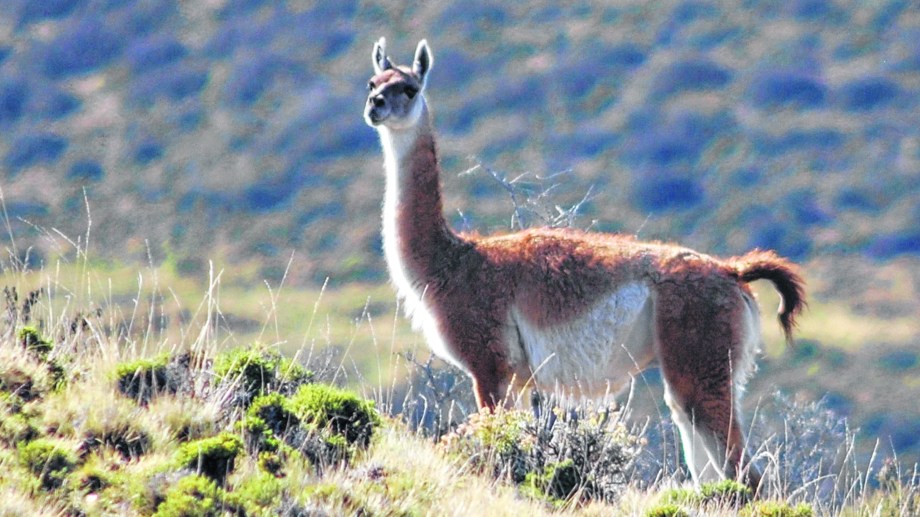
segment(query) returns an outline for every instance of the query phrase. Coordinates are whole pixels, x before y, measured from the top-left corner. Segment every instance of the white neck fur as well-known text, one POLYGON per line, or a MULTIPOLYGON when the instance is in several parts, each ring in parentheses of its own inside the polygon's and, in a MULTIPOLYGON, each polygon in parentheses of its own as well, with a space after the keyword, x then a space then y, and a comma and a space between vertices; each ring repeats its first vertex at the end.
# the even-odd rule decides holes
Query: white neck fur
POLYGON ((411 185, 411 172, 407 163, 407 159, 414 149, 419 136, 430 129, 424 98, 418 100, 411 116, 415 123, 407 127, 393 128, 385 126, 378 127, 385 159, 386 186, 383 207, 383 241, 385 257, 391 277, 400 297, 404 299, 406 313, 411 315, 420 301, 422 294, 414 287, 416 279, 410 277, 410 273, 404 264, 400 250, 400 241, 407 236, 400 235, 398 222, 399 208, 402 201, 402 195, 411 185))

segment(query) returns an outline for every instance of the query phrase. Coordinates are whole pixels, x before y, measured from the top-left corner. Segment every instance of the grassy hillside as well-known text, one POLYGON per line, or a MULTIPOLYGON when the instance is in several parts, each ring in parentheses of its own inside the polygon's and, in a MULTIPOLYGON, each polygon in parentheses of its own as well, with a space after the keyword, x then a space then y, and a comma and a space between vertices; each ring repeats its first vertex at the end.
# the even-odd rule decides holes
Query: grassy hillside
MULTIPOLYGON (((527 488, 471 473, 466 463, 431 444, 472 414, 468 379, 428 357, 427 347, 401 317, 386 279, 379 235, 383 164, 376 136, 361 117, 373 41, 386 35, 395 61, 407 61, 418 39, 428 38, 435 56, 428 93, 439 134, 448 214, 454 227, 489 232, 543 222, 576 205, 556 222, 679 242, 706 252, 727 255, 771 247, 803 264, 810 300, 795 348, 784 348, 772 318, 777 299, 769 288, 757 286, 764 314, 765 354, 744 402, 763 459, 777 468, 773 496, 793 504, 806 501, 820 513, 871 514, 885 504, 908 515, 917 480, 910 478, 920 455, 920 322, 920 100, 920 13, 910 1, 715 1, 588 2, 560 7, 550 3, 338 1, 9 0, 0 2, 0 226, 2 230, 0 328, 4 358, 3 441, 0 467, 15 473, 0 488, 27 513, 94 512, 89 503, 151 514, 186 473, 174 463, 183 438, 169 430, 198 414, 198 438, 237 433, 242 408, 228 409, 210 387, 186 401, 167 392, 143 408, 117 392, 114 376, 120 364, 197 352, 199 360, 184 379, 213 387, 216 373, 207 361, 238 347, 261 347, 308 366, 319 378, 375 400, 387 423, 350 467, 318 475, 313 464, 295 463, 282 483, 287 505, 332 505, 330 512, 410 513, 441 504, 440 493, 476 508, 501 506, 539 514, 550 507, 518 495, 547 484, 542 471, 527 488), (65 457, 59 487, 39 487, 48 472, 27 466, 20 441, 79 446, 88 426, 59 429, 92 400, 111 400, 115 422, 140 417, 149 439, 142 458, 120 458, 103 439, 100 450, 65 457), (502 182, 522 175, 518 192, 549 196, 518 220, 502 182), (55 346, 49 357, 24 355, 19 333, 29 325, 55 346), (111 470, 117 482, 108 494, 78 480, 85 469, 111 470), (397 457, 405 449, 426 451, 418 460, 445 477, 430 482, 397 457), (903 486, 891 485, 887 457, 899 456, 903 486), (159 486, 140 495, 123 478, 133 476, 159 486), (15 393, 34 374, 35 398, 15 393), (326 483, 353 487, 338 493, 326 483)), ((663 486, 683 480, 657 372, 636 379, 628 422, 647 425, 627 484, 614 503, 561 503, 566 510, 611 514, 610 504, 638 515, 661 500, 695 509, 700 495, 661 495, 663 486)), ((226 508, 237 512, 243 479, 258 470, 258 455, 248 443, 228 482, 204 488, 226 508)))
MULTIPOLYGON (((7 312, 0 328, 0 452, 2 515, 426 515, 547 515, 690 515, 913 515, 920 507, 920 484, 908 467, 891 460, 879 465, 856 456, 852 438, 823 408, 785 401, 778 435, 757 423, 753 430, 763 438, 758 455, 768 472, 762 497, 752 501, 742 487, 724 483, 696 489, 686 484, 686 473, 651 456, 653 434, 606 407, 581 406, 570 415, 549 412, 538 418, 528 411, 474 415, 465 423, 444 428, 441 433, 418 423, 409 405, 399 404, 397 392, 359 381, 352 392, 333 388, 340 366, 286 359, 272 346, 248 346, 228 350, 220 341, 216 320, 177 341, 156 332, 153 312, 137 320, 146 330, 123 333, 130 321, 98 313, 89 300, 57 306, 59 294, 40 298, 25 311, 7 312)), ((423 387, 424 378, 404 379, 423 387)), ((217 310, 211 296, 204 305, 217 310)))

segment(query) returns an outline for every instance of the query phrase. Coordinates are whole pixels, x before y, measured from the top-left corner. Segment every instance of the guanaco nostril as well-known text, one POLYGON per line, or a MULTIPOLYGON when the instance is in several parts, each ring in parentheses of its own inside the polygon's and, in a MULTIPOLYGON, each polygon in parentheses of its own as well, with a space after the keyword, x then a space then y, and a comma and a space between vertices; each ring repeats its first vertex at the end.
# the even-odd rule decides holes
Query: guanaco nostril
POLYGON ((381 96, 377 96, 372 99, 373 105, 378 108, 380 108, 384 107, 385 103, 385 99, 381 96))

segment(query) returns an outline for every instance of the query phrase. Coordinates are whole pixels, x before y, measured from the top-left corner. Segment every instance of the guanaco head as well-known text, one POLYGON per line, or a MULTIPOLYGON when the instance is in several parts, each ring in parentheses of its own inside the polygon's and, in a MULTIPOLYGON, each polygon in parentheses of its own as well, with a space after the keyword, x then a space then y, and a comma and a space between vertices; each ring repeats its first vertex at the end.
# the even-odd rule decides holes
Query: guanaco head
POLYGON ((422 40, 418 44, 412 67, 394 66, 386 55, 386 38, 380 38, 374 46, 372 56, 374 75, 367 84, 369 92, 364 113, 367 123, 373 127, 384 126, 394 130, 414 128, 422 114, 425 102, 422 93, 426 83, 427 76, 432 64, 432 56, 426 40, 422 40))

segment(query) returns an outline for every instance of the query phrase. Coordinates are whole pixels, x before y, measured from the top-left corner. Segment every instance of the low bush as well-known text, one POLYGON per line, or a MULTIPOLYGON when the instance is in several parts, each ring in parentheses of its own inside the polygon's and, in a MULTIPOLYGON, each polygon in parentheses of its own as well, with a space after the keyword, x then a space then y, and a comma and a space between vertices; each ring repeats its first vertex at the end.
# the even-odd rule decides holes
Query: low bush
POLYGON ((18 336, 21 344, 25 349, 29 353, 40 359, 45 359, 54 347, 53 343, 42 336, 37 328, 29 326, 25 326, 20 329, 18 336))
POLYGON ((176 456, 176 463, 181 468, 188 468, 219 483, 223 483, 229 473, 233 471, 236 458, 243 450, 243 443, 241 438, 234 434, 224 432, 213 437, 196 440, 181 445, 176 456))
POLYGON ((741 509, 739 513, 740 517, 812 517, 814 514, 814 509, 806 503, 800 503, 795 505, 782 501, 755 501, 741 509))
POLYGON ((14 140, 5 158, 5 163, 14 173, 22 169, 41 164, 48 165, 56 163, 68 148, 68 142, 65 138, 51 132, 41 132, 37 133, 27 133, 14 140))
POLYGON ((81 100, 77 97, 53 87, 40 87, 31 97, 28 109, 31 115, 51 120, 57 120, 62 119, 70 115, 79 109, 82 104, 81 100))
POLYGON ((182 43, 170 35, 158 34, 134 42, 125 50, 125 58, 134 73, 143 73, 178 61, 187 56, 188 51, 182 43))
POLYGON ((285 395, 293 394, 299 387, 312 381, 313 373, 290 359, 284 357, 278 352, 257 346, 252 348, 239 348, 222 353, 215 358, 213 369, 218 382, 237 389, 237 393, 232 402, 236 405, 248 406, 256 396, 269 393, 279 393, 285 395))
POLYGON ((308 384, 303 386, 291 397, 290 406, 294 414, 306 425, 319 430, 327 430, 344 438, 348 445, 356 444, 365 448, 369 443, 375 429, 380 425, 381 421, 372 401, 361 399, 354 393, 325 384, 308 384))
POLYGON ((690 513, 689 513, 679 505, 671 503, 666 503, 654 506, 647 510, 644 515, 646 517, 690 517, 690 513))
POLYGON ((101 164, 95 160, 87 159, 75 161, 68 170, 67 177, 72 180, 80 182, 95 182, 103 179, 105 173, 101 164))
POLYGON ((235 506, 244 511, 246 515, 271 515, 279 510, 278 506, 284 494, 284 483, 271 474, 261 473, 254 475, 250 475, 245 478, 234 488, 228 499, 234 502, 235 506))
POLYGON ((23 354, 22 349, 0 349, 0 393, 11 400, 14 398, 26 403, 42 398, 60 386, 58 377, 61 373, 56 362, 44 360, 31 354, 23 354))
POLYGON ((144 138, 136 144, 132 152, 132 156, 134 163, 141 166, 145 166, 160 159, 164 156, 165 152, 164 146, 160 142, 153 138, 144 138))
POLYGON ((35 2, 29 1, 21 2, 18 14, 20 24, 24 25, 49 19, 59 19, 65 17, 73 12, 82 2, 79 0, 44 0, 40 2, 35 2))
POLYGON ((59 488, 77 465, 78 459, 72 450, 64 443, 47 439, 38 439, 33 441, 20 444, 18 448, 20 463, 39 480, 40 487, 47 490, 59 488))
POLYGON ((546 465, 542 472, 530 472, 526 475, 521 487, 522 492, 536 498, 543 498, 554 504, 559 504, 563 503, 572 496, 581 484, 579 473, 574 463, 570 458, 561 462, 546 465))
POLYGON ((18 79, 4 79, 0 86, 0 124, 6 124, 13 123, 19 120, 26 111, 29 95, 29 87, 25 80, 18 79))
POLYGON ((685 92, 712 90, 718 90, 728 86, 733 76, 729 69, 707 59, 698 58, 673 63, 662 71, 655 77, 651 90, 652 98, 661 99, 685 92))
POLYGON ((755 106, 762 108, 792 107, 802 109, 819 107, 824 105, 827 97, 827 89, 823 82, 807 73, 796 71, 778 71, 761 74, 753 80, 748 90, 748 97, 755 106))
POLYGON ((275 77, 294 68, 295 64, 285 57, 270 54, 264 55, 251 56, 234 64, 233 68, 224 86, 224 97, 232 104, 238 106, 249 106, 256 102, 266 90, 270 88, 275 77))
POLYGON ((206 87, 210 79, 210 72, 205 66, 189 65, 181 61, 170 64, 167 64, 134 77, 129 86, 129 94, 132 102, 141 106, 150 106, 159 100, 176 101, 184 100, 197 95, 206 87))
POLYGON ((844 109, 855 111, 866 111, 886 106, 891 104, 901 95, 901 89, 895 81, 884 77, 864 77, 845 84, 839 91, 840 100, 844 109))
POLYGON ((622 425, 611 421, 609 412, 586 413, 566 420, 551 412, 538 419, 530 413, 521 411, 499 411, 493 414, 482 412, 471 415, 469 421, 441 439, 440 447, 446 453, 469 462, 474 468, 522 486, 523 492, 560 504, 577 494, 580 500, 613 501, 627 487, 639 448, 637 439, 628 433, 622 425))
POLYGON ((174 383, 170 382, 167 368, 169 357, 164 354, 152 359, 142 359, 117 365, 114 374, 118 391, 124 395, 133 399, 142 404, 147 404, 157 394, 170 392, 174 393, 178 390, 174 383))
POLYGON ((120 55, 127 38, 113 31, 112 26, 95 17, 89 16, 81 19, 70 20, 57 35, 44 49, 44 54, 41 58, 45 75, 53 79, 59 79, 90 72, 109 63, 120 55))
POLYGON ((702 484, 700 488, 700 498, 703 503, 709 503, 713 502, 725 506, 729 506, 737 508, 751 501, 753 494, 752 490, 747 486, 732 480, 724 480, 718 482, 702 484))
POLYGON ((290 431, 300 425, 300 421, 288 408, 290 399, 277 393, 260 396, 254 399, 241 422, 247 444, 250 448, 258 452, 274 452, 278 450, 282 439, 288 435, 290 431))
POLYGON ((640 182, 636 185, 634 203, 642 211, 648 213, 659 213, 665 211, 686 209, 691 208, 701 203, 705 197, 705 191, 701 183, 689 174, 683 175, 669 174, 656 168, 654 172, 643 174, 640 182))
POLYGON ((84 455, 88 454, 101 448, 108 448, 118 453, 126 460, 131 460, 139 458, 151 448, 152 442, 151 436, 135 422, 127 419, 117 419, 111 422, 100 422, 90 426, 83 432, 83 440, 80 446, 79 452, 84 455))
POLYGON ((196 475, 181 478, 175 485, 166 492, 164 500, 158 505, 153 515, 157 517, 220 517, 228 514, 235 514, 235 506, 228 503, 228 495, 212 478, 196 475))

